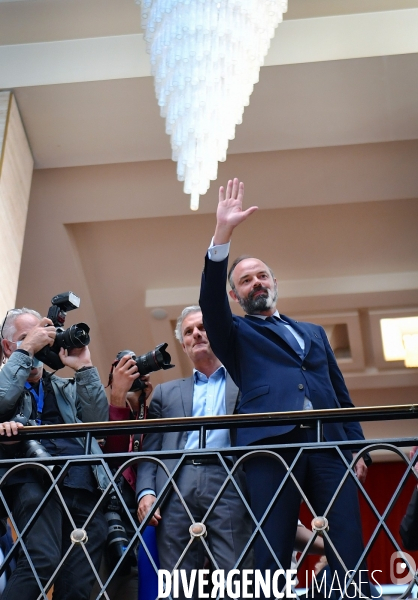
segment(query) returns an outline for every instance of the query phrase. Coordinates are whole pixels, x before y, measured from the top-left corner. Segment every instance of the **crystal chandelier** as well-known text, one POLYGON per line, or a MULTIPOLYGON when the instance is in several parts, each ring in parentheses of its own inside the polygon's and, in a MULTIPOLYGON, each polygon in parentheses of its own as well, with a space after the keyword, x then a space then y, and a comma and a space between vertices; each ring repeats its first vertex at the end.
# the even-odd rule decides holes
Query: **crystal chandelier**
POLYGON ((155 79, 156 94, 161 113, 166 120, 166 133, 171 136, 172 159, 177 162, 177 173, 179 181, 184 181, 184 192, 191 195, 191 210, 198 210, 199 196, 206 193, 211 181, 217 178, 218 161, 225 161, 229 140, 234 138, 236 125, 242 122, 243 108, 247 106, 276 27, 287 8, 287 0, 135 0, 141 7, 144 37, 151 60, 152 73, 155 79))

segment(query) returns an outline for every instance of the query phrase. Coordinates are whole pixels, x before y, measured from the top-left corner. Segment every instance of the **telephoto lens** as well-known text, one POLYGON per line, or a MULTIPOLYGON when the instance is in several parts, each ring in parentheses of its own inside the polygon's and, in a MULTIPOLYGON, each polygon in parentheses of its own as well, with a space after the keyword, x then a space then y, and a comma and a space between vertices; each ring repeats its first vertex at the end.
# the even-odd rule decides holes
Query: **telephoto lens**
POLYGON ((41 459, 46 458, 50 458, 51 456, 45 449, 41 443, 35 440, 30 439, 22 442, 22 454, 27 458, 37 458, 41 459))
MULTIPOLYGON (((19 453, 22 457, 27 458, 37 458, 41 459, 46 458, 50 458, 51 456, 43 446, 41 443, 35 440, 30 439, 28 440, 23 440, 20 442, 19 453)), ((14 416, 11 420, 23 424, 25 427, 30 426, 36 426, 36 422, 34 420, 30 419, 23 414, 19 413, 14 416)))
POLYGON ((121 558, 125 556, 117 571, 118 575, 126 575, 129 573, 131 565, 129 560, 127 560, 126 550, 129 543, 128 537, 119 512, 109 511, 104 514, 108 525, 108 531, 106 545, 106 559, 109 567, 112 571, 121 558))

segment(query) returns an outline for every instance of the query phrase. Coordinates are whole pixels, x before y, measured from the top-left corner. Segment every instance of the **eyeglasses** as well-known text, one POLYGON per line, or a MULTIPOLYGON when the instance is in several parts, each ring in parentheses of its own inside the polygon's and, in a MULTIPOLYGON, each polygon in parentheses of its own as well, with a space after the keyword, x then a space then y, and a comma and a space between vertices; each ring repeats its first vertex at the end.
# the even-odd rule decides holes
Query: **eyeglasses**
POLYGON ((3 330, 6 323, 9 315, 14 309, 9 309, 7 312, 5 317, 3 321, 0 333, 0 338, 1 340, 5 339, 3 335, 3 330))

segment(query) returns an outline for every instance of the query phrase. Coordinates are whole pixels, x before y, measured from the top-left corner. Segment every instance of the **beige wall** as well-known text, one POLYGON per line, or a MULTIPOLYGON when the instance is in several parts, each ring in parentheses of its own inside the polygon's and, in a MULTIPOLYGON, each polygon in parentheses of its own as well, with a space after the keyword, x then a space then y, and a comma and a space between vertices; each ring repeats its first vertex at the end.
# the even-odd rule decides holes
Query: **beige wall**
POLYGON ((0 227, 0 238, 2 242, 2 250, 0 262, 0 311, 2 315, 10 308, 15 306, 16 297, 26 219, 33 168, 33 161, 31 153, 15 100, 12 94, 8 92, 0 92, 0 206, 1 210, 0 227))

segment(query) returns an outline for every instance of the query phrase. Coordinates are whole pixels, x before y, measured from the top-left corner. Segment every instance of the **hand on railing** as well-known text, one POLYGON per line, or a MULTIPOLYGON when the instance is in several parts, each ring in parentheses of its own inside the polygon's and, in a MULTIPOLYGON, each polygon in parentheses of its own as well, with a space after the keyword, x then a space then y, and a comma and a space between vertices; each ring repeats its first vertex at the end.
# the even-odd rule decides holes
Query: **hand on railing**
POLYGON ((24 427, 22 423, 17 422, 13 421, 8 421, 6 422, 0 423, 0 436, 3 436, 3 439, 0 439, 0 444, 15 444, 19 442, 17 441, 5 440, 4 437, 11 437, 17 435, 19 430, 24 427))

